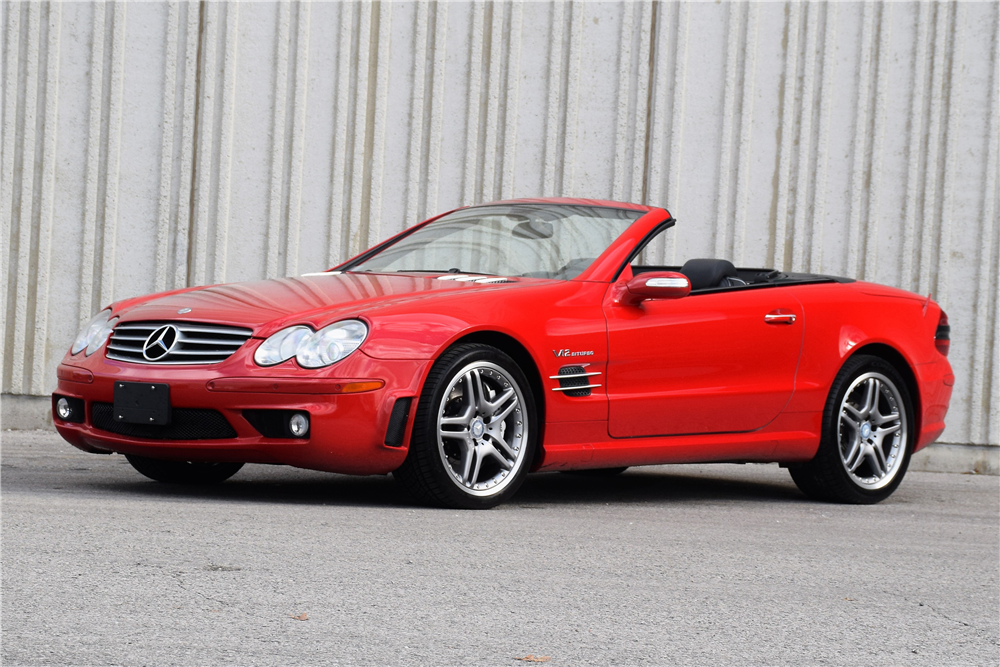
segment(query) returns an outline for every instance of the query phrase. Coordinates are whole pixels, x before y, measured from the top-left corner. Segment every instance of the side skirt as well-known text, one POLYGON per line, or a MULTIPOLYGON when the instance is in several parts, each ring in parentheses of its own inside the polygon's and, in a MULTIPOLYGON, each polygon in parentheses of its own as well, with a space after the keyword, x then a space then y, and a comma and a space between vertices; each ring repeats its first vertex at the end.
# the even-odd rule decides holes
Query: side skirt
POLYGON ((752 462, 778 462, 787 463, 807 461, 813 457, 819 445, 822 413, 786 413, 779 416, 764 429, 746 433, 705 434, 640 438, 610 438, 605 421, 546 423, 543 455, 538 471, 683 463, 739 461, 752 462))

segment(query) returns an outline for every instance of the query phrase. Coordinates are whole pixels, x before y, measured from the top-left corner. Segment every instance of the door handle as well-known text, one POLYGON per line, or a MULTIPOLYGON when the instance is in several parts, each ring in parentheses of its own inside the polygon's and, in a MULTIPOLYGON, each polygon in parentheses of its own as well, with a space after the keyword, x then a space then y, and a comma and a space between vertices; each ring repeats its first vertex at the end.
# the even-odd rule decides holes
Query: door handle
POLYGON ((796 314, 788 313, 777 311, 772 311, 764 316, 764 321, 769 324, 783 324, 788 325, 793 324, 796 320, 796 314))

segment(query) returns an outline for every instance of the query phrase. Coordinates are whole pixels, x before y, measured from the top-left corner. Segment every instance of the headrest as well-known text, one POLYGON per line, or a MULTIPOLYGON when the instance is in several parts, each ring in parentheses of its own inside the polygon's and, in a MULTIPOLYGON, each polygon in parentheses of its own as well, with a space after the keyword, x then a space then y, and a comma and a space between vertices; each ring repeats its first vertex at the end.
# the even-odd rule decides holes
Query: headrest
POLYGON ((690 280, 692 290, 704 289, 719 286, 725 277, 737 277, 737 272, 735 267, 730 261, 721 259, 691 259, 684 264, 680 271, 684 275, 690 280))

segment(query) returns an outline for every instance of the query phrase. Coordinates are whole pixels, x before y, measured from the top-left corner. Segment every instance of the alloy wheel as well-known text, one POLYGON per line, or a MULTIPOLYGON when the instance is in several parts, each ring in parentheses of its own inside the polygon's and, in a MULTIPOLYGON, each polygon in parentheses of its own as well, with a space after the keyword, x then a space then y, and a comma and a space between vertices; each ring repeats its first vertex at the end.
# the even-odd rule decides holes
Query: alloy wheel
POLYGON ((838 429, 841 461, 851 481, 862 489, 875 490, 880 489, 891 483, 902 466, 907 444, 907 417, 904 403, 897 388, 889 378, 878 372, 868 372, 857 377, 849 387, 840 406, 838 429))
POLYGON ((522 390, 511 374, 499 365, 486 361, 475 361, 464 367, 453 376, 441 400, 437 413, 437 439, 438 451, 450 479, 466 493, 476 496, 494 496, 509 485, 525 462, 526 443, 529 431, 522 390))

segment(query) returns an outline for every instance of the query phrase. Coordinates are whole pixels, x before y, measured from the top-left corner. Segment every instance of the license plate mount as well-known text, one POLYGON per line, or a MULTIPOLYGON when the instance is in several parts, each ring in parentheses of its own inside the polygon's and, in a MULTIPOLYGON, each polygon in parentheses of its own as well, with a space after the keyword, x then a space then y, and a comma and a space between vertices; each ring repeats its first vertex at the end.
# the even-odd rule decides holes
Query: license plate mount
POLYGON ((153 425, 169 425, 171 418, 170 389, 169 384, 159 383, 127 382, 115 381, 114 388, 114 419, 120 422, 153 425))

